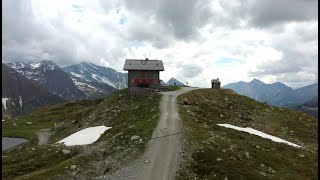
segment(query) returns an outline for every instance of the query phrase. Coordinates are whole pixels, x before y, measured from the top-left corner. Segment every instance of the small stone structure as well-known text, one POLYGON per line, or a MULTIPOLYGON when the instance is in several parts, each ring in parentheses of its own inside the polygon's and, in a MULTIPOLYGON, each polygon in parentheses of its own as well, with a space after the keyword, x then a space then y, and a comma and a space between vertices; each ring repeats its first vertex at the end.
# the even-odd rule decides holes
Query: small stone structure
POLYGON ((220 89, 221 81, 220 83, 219 78, 215 79, 212 79, 211 82, 211 86, 212 84, 211 88, 218 89, 220 89))

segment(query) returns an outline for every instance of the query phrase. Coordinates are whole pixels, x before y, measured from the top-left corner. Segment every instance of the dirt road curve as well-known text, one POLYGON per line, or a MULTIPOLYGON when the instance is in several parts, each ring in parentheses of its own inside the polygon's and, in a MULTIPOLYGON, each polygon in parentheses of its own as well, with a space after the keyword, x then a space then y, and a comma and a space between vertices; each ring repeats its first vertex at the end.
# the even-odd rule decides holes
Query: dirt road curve
POLYGON ((178 166, 179 157, 180 155, 179 151, 181 147, 181 141, 180 143, 181 134, 171 135, 177 133, 181 132, 182 128, 182 122, 180 118, 178 113, 178 109, 176 101, 177 96, 184 93, 192 90, 196 88, 185 87, 177 91, 163 92, 163 97, 160 105, 161 107, 161 114, 159 122, 156 128, 153 133, 152 138, 149 142, 145 153, 142 157, 138 159, 130 166, 122 169, 114 173, 112 177, 108 177, 105 179, 126 179, 149 180, 171 180, 175 178, 175 174, 178 166))

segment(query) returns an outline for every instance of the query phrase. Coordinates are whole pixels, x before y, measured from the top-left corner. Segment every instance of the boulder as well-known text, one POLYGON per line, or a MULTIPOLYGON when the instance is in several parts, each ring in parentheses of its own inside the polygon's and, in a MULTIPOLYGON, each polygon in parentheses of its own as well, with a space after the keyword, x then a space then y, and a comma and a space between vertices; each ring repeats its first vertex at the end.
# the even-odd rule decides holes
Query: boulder
POLYGON ((131 136, 130 140, 131 138, 131 142, 132 141, 139 139, 140 137, 136 135, 132 135, 134 136, 131 136))

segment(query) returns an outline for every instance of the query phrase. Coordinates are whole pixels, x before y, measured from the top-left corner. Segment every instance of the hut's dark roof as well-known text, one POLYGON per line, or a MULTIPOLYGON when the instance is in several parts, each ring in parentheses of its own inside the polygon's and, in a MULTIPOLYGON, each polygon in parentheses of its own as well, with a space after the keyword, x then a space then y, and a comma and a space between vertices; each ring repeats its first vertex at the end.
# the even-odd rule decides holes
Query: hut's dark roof
POLYGON ((222 83, 218 80, 220 79, 212 79, 212 81, 210 82, 215 83, 222 83))
POLYGON ((123 69, 124 70, 151 70, 164 71, 164 68, 162 60, 150 60, 140 59, 142 60, 136 59, 126 59, 123 69))

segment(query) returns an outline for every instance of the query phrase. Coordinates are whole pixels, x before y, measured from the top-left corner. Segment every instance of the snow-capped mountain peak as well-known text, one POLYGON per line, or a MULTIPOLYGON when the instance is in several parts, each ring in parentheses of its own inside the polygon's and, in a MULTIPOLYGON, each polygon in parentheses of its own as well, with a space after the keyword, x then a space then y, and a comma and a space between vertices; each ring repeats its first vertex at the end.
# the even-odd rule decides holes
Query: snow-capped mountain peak
POLYGON ((36 63, 31 63, 29 64, 32 69, 40 68, 40 67, 44 69, 44 71, 49 71, 47 70, 51 71, 57 68, 61 68, 52 61, 50 60, 44 60, 36 63))
POLYGON ((106 84, 113 87, 117 89, 122 89, 127 87, 127 74, 125 73, 118 72, 114 69, 96 65, 92 63, 86 62, 66 67, 63 68, 64 71, 70 74, 73 78, 83 82, 90 82, 106 84))
POLYGON ((14 69, 19 69, 23 68, 29 64, 27 64, 25 63, 20 61, 16 61, 18 62, 8 63, 12 65, 9 66, 14 69))

